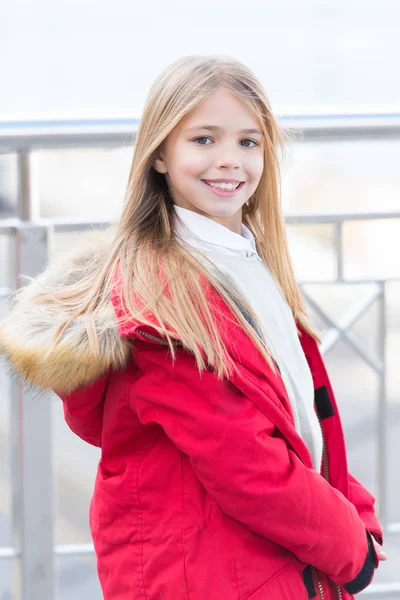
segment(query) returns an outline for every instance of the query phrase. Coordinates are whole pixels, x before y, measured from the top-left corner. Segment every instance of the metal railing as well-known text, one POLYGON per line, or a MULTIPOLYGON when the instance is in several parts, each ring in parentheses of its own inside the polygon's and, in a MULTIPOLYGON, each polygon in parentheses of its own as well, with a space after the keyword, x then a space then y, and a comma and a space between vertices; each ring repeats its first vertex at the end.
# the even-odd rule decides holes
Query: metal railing
MULTIPOLYGON (((51 600, 55 597, 54 582, 54 557, 58 555, 79 555, 93 553, 93 544, 53 545, 53 485, 52 481, 50 403, 43 398, 40 403, 31 401, 33 392, 23 390, 20 385, 12 383, 11 431, 13 547, 0 548, 0 559, 15 559, 13 598, 17 600, 51 600)), ((108 223, 58 219, 40 219, 40 207, 32 186, 31 169, 31 151, 46 148, 123 146, 134 143, 139 119, 114 119, 90 120, 9 121, 0 123, 0 153, 16 153, 18 158, 18 218, 0 221, 0 235, 9 235, 13 245, 13 261, 12 288, 18 287, 20 274, 36 276, 46 264, 53 235, 58 232, 76 231, 94 227, 105 227, 108 223)), ((359 306, 337 323, 305 292, 312 307, 328 326, 328 331, 323 340, 322 349, 326 354, 339 339, 343 339, 378 375, 380 381, 377 426, 379 476, 378 487, 380 517, 386 532, 400 532, 400 523, 387 523, 386 429, 387 425, 387 403, 385 357, 386 328, 385 297, 387 279, 367 280, 376 287, 362 299, 359 306), (349 329, 375 301, 379 303, 379 347, 377 356, 372 356, 349 334, 349 329)), ((284 126, 301 131, 301 142, 361 139, 400 138, 400 112, 382 112, 375 114, 350 113, 346 114, 283 115, 279 117, 284 126)), ((336 263, 336 277, 322 284, 344 283, 353 284, 362 281, 344 278, 342 230, 345 223, 375 219, 400 219, 400 212, 384 213, 290 215, 286 217, 287 224, 331 224, 335 231, 336 263)), ((400 582, 393 584, 374 584, 364 594, 378 594, 381 599, 400 593, 400 582)), ((7 296, 12 289, 1 289, 0 296, 7 296)), ((302 284, 321 283, 321 281, 303 281, 302 284)))

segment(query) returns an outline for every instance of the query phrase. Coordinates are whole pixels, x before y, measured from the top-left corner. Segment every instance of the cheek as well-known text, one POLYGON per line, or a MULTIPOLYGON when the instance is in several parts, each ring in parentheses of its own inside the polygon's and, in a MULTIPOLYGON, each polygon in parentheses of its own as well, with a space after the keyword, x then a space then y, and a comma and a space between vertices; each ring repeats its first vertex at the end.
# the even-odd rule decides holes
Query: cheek
POLYGON ((245 167, 249 181, 252 194, 255 191, 263 173, 264 165, 264 157, 262 153, 256 154, 249 158, 245 167))
POLYGON ((247 165, 247 170, 253 183, 256 184, 258 183, 262 175, 264 166, 264 159, 262 154, 258 154, 260 155, 253 156, 251 161, 247 165))
POLYGON ((179 174, 181 177, 188 176, 197 176, 203 172, 207 167, 207 162, 204 155, 196 150, 195 148, 191 148, 190 145, 186 145, 179 148, 177 152, 175 152, 172 170, 175 174, 179 174))

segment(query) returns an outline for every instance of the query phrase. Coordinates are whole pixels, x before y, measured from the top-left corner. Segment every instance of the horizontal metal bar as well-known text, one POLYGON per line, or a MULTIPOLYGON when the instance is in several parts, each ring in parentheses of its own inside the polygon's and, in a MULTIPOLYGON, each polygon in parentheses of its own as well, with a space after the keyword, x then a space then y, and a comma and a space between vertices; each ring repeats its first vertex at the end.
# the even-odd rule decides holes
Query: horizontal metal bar
POLYGON ((339 110, 334 106, 330 112, 325 106, 322 112, 321 107, 314 107, 308 108, 308 112, 299 113, 295 107, 292 114, 287 114, 277 111, 277 116, 284 127, 302 132, 299 141, 337 141, 375 139, 391 139, 400 137, 400 115, 399 107, 377 107, 373 112, 370 107, 366 110, 360 107, 349 107, 339 110))
POLYGON ((386 220, 389 219, 400 219, 400 211, 390 211, 388 212, 378 212, 332 213, 313 214, 307 213, 285 215, 285 222, 290 225, 311 224, 336 224, 354 221, 386 220))
POLYGON ((0 547, 0 560, 3 559, 7 559, 18 558, 21 554, 14 549, 15 548, 9 547, 0 547))
POLYGON ((8 219, 0 220, 0 235, 8 235, 27 227, 32 228, 32 226, 43 227, 53 227, 55 232, 76 232, 93 228, 99 229, 106 228, 113 224, 108 221, 101 220, 95 221, 78 220, 59 218, 57 219, 38 219, 30 223, 17 219, 8 219))
POLYGON ((0 220, 0 235, 7 235, 13 233, 20 226, 22 222, 18 219, 12 218, 14 219, 4 219, 0 220))
POLYGON ((301 285, 314 285, 329 284, 334 285, 341 284, 352 285, 356 284, 360 285, 373 284, 380 284, 383 282, 400 282, 400 277, 387 277, 389 278, 381 279, 373 278, 369 279, 363 278, 357 279, 351 278, 339 279, 335 278, 331 279, 309 279, 311 280, 303 279, 300 280, 301 285))
MULTIPOLYGON (((400 211, 393 211, 391 212, 371 212, 349 213, 330 213, 318 214, 312 213, 292 214, 284 215, 286 223, 290 225, 313 224, 335 224, 353 221, 387 220, 394 219, 400 219, 400 211)), ((113 223, 103 220, 82 220, 66 218, 56 218, 48 219, 42 218, 34 221, 34 224, 42 227, 53 226, 55 230, 59 232, 76 231, 93 227, 107 227, 113 223)), ((19 219, 12 218, 0 220, 0 234, 8 234, 14 230, 24 227, 25 223, 19 219)))
POLYGON ((73 544, 55 545, 54 550, 55 554, 59 556, 70 556, 89 555, 94 554, 94 547, 92 543, 82 543, 80 544, 73 544))
MULTIPOLYGON (((390 583, 372 584, 365 590, 356 596, 359 597, 373 595, 379 595, 379 599, 381 600, 382 598, 381 594, 385 594, 387 598, 387 594, 398 594, 400 591, 400 582, 393 582, 395 583, 390 583)), ((397 600, 398 599, 399 595, 396 595, 397 600)))
POLYGON ((7 297, 13 292, 13 290, 9 288, 4 288, 0 287, 0 298, 7 297))
MULTIPOLYGON (((68 544, 62 545, 62 544, 54 546, 54 553, 59 556, 66 555, 70 556, 87 555, 94 554, 94 547, 92 543, 83 543, 81 544, 68 544)), ((0 547, 0 559, 11 559, 20 557, 20 553, 15 549, 11 547, 0 547)))
POLYGON ((55 221, 53 226, 56 233, 76 232, 88 230, 93 228, 100 229, 105 229, 113 224, 106 221, 89 222, 81 221, 68 221, 62 222, 60 219, 59 221, 55 221))
MULTIPOLYGON (((121 116, 122 117, 46 119, 7 119, 0 121, 0 149, 9 151, 25 149, 97 146, 123 146, 134 142, 141 117, 121 116)), ((354 108, 350 107, 341 111, 334 109, 330 112, 319 112, 317 107, 313 107, 312 112, 299 112, 297 108, 290 114, 277 110, 276 115, 284 127, 301 134, 300 141, 314 141, 383 138, 400 138, 400 107, 391 108, 379 107, 373 112, 367 112, 359 107, 354 108)))
POLYGON ((385 530, 387 533, 400 533, 400 522, 394 522, 396 523, 392 523, 388 524, 385 530))
POLYGON ((133 144, 139 124, 139 118, 115 117, 117 118, 104 118, 36 119, 6 120, 0 121, 0 149, 11 151, 32 149, 66 148, 75 147, 90 147, 123 146, 133 144))

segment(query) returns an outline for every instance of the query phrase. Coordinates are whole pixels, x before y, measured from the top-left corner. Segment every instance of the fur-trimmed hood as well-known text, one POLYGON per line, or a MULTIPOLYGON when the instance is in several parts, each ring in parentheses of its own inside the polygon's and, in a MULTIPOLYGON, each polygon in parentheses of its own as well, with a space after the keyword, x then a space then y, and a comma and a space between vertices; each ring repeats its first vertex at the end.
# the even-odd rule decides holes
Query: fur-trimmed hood
POLYGON ((12 368, 28 383, 40 389, 50 389, 64 393, 69 393, 82 386, 90 384, 108 370, 120 370, 126 363, 130 353, 130 344, 128 340, 120 336, 114 308, 111 299, 105 310, 96 317, 96 329, 98 333, 99 345, 98 352, 94 353, 90 348, 88 337, 83 326, 83 317, 76 318, 63 333, 53 351, 48 351, 54 333, 68 315, 60 302, 37 303, 31 300, 40 289, 49 292, 82 281, 107 258, 112 238, 111 230, 87 233, 78 246, 50 261, 49 266, 16 295, 9 316, 0 326, 0 351, 8 360, 12 368))

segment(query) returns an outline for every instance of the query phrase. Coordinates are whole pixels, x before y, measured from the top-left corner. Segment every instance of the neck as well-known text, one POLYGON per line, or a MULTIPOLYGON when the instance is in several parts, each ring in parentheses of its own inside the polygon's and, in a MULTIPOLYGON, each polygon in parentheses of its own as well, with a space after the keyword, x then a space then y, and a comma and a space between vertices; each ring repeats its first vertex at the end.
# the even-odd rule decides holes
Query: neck
POLYGON ((176 203, 176 205, 206 217, 227 228, 231 231, 239 235, 242 235, 242 212, 241 208, 236 214, 225 217, 213 215, 203 211, 194 205, 190 206, 184 206, 176 203))
POLYGON ((234 217, 216 217, 209 215, 205 215, 216 222, 224 226, 236 234, 241 235, 242 233, 241 227, 242 223, 241 218, 238 220, 235 215, 234 217))

